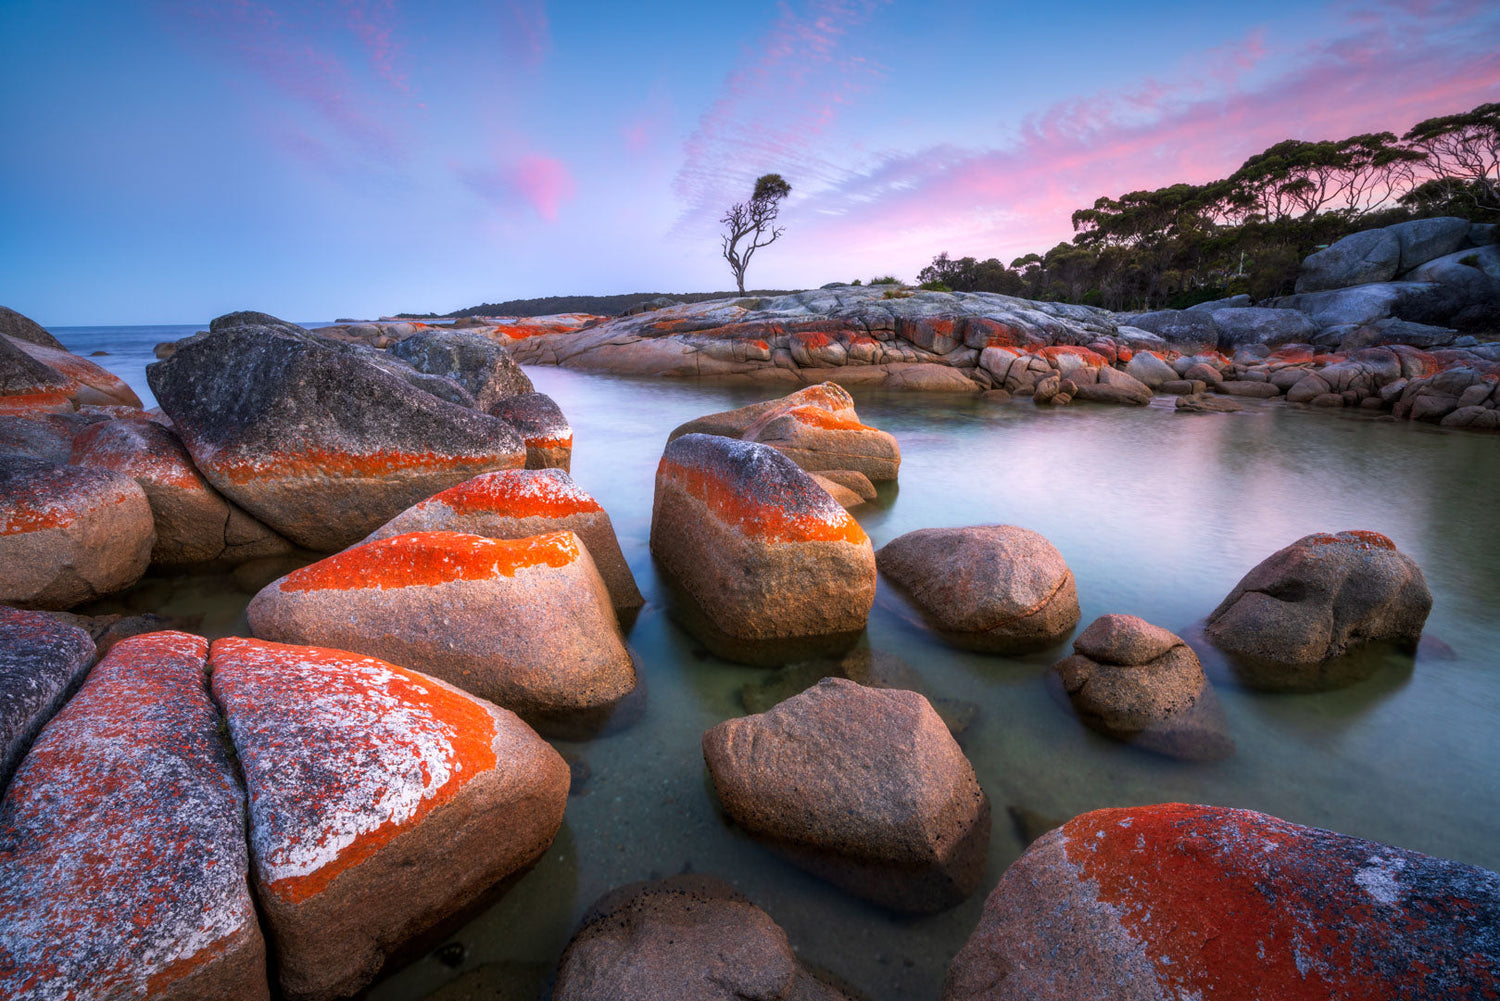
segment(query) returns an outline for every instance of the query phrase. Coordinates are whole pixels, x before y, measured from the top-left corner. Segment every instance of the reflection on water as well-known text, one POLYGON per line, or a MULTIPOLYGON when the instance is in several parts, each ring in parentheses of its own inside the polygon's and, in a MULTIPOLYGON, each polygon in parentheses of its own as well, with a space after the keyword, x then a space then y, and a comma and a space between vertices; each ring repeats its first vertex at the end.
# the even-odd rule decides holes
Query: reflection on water
MULTIPOLYGON (((418 998, 466 975, 445 997, 465 996, 468 984, 534 983, 538 963, 551 969, 584 907, 621 883, 691 871, 723 876, 763 907, 785 928, 804 962, 829 969, 876 999, 937 998, 945 967, 976 922, 983 898, 1035 830, 1093 808, 1171 801, 1235 805, 1500 870, 1500 663, 1500 521, 1491 513, 1500 489, 1499 438, 1248 402, 1243 414, 1177 416, 1166 399, 1148 408, 1077 407, 1037 413, 1027 403, 997 408, 974 401, 854 392, 862 419, 897 434, 904 460, 900 489, 854 512, 877 545, 921 527, 1002 522, 1038 530, 1060 550, 1075 574, 1085 625, 1106 612, 1131 613, 1183 635, 1204 618, 1253 564, 1307 533, 1355 528, 1384 532, 1423 567, 1436 600, 1427 630, 1454 650, 1451 660, 1384 656, 1365 678, 1342 690, 1294 695, 1256 692, 1206 661, 1237 750, 1223 762, 1179 762, 1090 731, 1049 695, 1043 678, 1067 645, 1016 659, 951 650, 904 619, 882 593, 861 646, 904 661, 929 697, 972 706, 959 738, 996 810, 984 891, 949 912, 922 918, 894 917, 796 869, 724 823, 706 783, 699 741, 704 730, 742 711, 741 689, 758 692, 773 672, 719 661, 669 619, 647 546, 654 471, 669 430, 687 419, 772 396, 752 389, 610 379, 551 369, 531 369, 537 388, 556 397, 575 428, 574 476, 612 515, 624 552, 649 602, 628 636, 651 694, 642 718, 627 730, 558 747, 586 763, 589 779, 569 803, 565 830, 554 849, 506 898, 453 937, 463 948, 420 960, 374 990, 375 999, 418 998)), ((243 629, 234 616, 248 597, 227 585, 210 595, 202 582, 163 585, 153 598, 202 612, 205 631, 243 629)))

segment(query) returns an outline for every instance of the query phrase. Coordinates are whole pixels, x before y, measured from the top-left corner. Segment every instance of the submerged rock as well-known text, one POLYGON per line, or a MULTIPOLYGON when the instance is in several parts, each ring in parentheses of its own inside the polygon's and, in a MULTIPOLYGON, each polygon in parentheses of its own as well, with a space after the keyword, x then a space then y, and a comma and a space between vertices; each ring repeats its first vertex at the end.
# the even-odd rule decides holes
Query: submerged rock
POLYGON ((608 514, 590 494, 578 487, 565 470, 510 470, 486 473, 435 494, 402 512, 371 534, 366 542, 412 532, 444 531, 465 533, 500 539, 521 539, 561 530, 572 530, 582 539, 610 592, 614 607, 623 620, 630 618, 645 602, 626 562, 608 514))
POLYGON ((224 710, 248 791, 250 847, 256 896, 276 953, 281 991, 289 1000, 326 1001, 356 993, 372 981, 390 956, 434 926, 474 905, 505 878, 529 867, 550 845, 563 817, 569 772, 561 757, 514 715, 424 675, 358 654, 233 638, 215 641, 211 651, 212 693, 224 710))
POLYGON ((17 773, 0 807, 0 995, 10 998, 158 998, 186 1001, 201 998, 254 1001, 269 998, 264 944, 249 888, 243 793, 219 732, 220 718, 205 685, 206 640, 165 631, 122 642, 96 667, 81 690, 47 726, 17 773))
POLYGON ((680 591, 680 612, 709 648, 729 658, 782 663, 818 652, 847 649, 864 629, 875 594, 875 562, 870 541, 854 519, 785 455, 768 446, 703 434, 690 434, 669 443, 657 471, 650 549, 680 591))
POLYGON ((1111 614, 1097 619, 1073 642, 1075 654, 1055 664, 1052 672, 1082 722, 1100 733, 1171 756, 1191 760, 1210 760, 1230 756, 1234 747, 1226 721, 1196 655, 1180 637, 1134 616, 1111 614))
POLYGON ((418 532, 367 542, 293 572, 265 587, 250 603, 247 613, 252 632, 261 639, 362 653, 418 670, 503 706, 550 733, 585 734, 603 725, 636 687, 636 674, 602 580, 577 535, 565 530, 516 541, 447 532, 418 532))
POLYGON ((1414 651, 1433 600, 1420 568, 1385 536, 1364 530, 1309 535, 1272 555, 1249 572, 1207 619, 1206 638, 1235 661, 1245 679, 1253 685, 1272 689, 1322 687, 1324 663, 1371 643, 1385 642, 1414 651))
POLYGON ((683 875, 661 880, 630 884, 609 891, 590 907, 562 958, 552 998, 556 1001, 814 1001, 849 1001, 846 994, 818 980, 800 963, 783 930, 767 914, 721 879, 698 875, 683 875))
POLYGON ((94 662, 97 648, 86 630, 60 622, 46 613, 16 610, 0 604, 0 793, 4 789, 42 727, 74 692, 94 662))
POLYGON ((880 572, 910 598, 925 620, 945 641, 960 648, 997 653, 1020 653, 1055 645, 1073 629, 1080 616, 1074 577, 1060 554, 1042 535, 1013 525, 914 530, 893 540, 875 554, 880 572))
POLYGON ((134 480, 113 472, 57 464, 18 455, 0 455, 0 600, 24 607, 62 609, 129 587, 141 578, 148 566, 155 537, 151 508, 144 493, 134 480))
POLYGON ((279 533, 302 547, 327 552, 349 545, 418 500, 487 470, 523 466, 525 445, 504 421, 440 400, 363 360, 356 351, 334 349, 285 322, 233 325, 216 321, 217 330, 180 344, 171 357, 147 367, 151 386, 200 471, 216 488, 279 533))
POLYGON ((799 866, 859 896, 899 911, 931 913, 956 905, 975 890, 983 875, 989 847, 990 807, 971 766, 932 707, 916 692, 871 689, 847 680, 830 678, 758 715, 724 721, 703 737, 704 759, 726 814, 749 834, 799 866))
POLYGON ((1037 840, 1006 872, 987 901, 977 928, 947 971, 943 1001, 1070 1001, 1178 998, 1275 998, 1284 1001, 1326 1001, 1331 998, 1476 999, 1492 996, 1500 979, 1500 876, 1475 867, 1289 822, 1247 810, 1170 804, 1089 812, 1037 840))

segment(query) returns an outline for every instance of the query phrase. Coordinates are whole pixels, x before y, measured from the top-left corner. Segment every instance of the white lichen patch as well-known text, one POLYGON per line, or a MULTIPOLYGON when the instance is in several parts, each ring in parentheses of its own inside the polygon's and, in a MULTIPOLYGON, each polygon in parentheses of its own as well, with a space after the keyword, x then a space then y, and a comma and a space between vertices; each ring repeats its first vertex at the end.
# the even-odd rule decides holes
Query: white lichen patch
POLYGON ((1355 874, 1353 880, 1372 898, 1382 905, 1391 905, 1399 903, 1402 893, 1400 875, 1406 864, 1404 859, 1396 858, 1384 858, 1380 856, 1371 856, 1367 861, 1355 874))

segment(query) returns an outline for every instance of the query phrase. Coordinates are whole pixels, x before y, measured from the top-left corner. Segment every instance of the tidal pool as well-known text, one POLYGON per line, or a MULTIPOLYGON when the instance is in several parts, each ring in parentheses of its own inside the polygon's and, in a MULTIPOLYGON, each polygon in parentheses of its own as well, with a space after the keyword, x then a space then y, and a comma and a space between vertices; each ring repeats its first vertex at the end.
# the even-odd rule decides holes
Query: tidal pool
MULTIPOLYGON (((805 962, 832 972, 874 1000, 937 999, 946 966, 975 924, 985 896, 1024 847, 1010 810, 1058 822, 1099 807, 1178 801, 1251 808, 1300 822, 1500 870, 1500 528, 1500 437, 1252 402, 1238 415, 1177 415, 1166 397, 1145 409, 1081 406, 1040 413, 1026 401, 998 407, 970 399, 854 391, 861 418, 898 436, 904 460, 899 485, 855 513, 877 547, 908 530, 932 526, 1007 522, 1040 531, 1062 552, 1076 576, 1084 625, 1106 612, 1127 612, 1181 633, 1202 620, 1255 563, 1305 534, 1355 528, 1383 532, 1422 566, 1435 599, 1419 657, 1387 656, 1372 676, 1344 690, 1315 694, 1265 694, 1245 689, 1210 667, 1238 752, 1215 763, 1178 763, 1083 729, 1045 690, 1045 670, 1068 646, 1015 660, 950 650, 911 624, 883 583, 863 643, 902 659, 919 673, 929 695, 974 703, 978 715, 959 739, 995 809, 989 868, 981 892, 950 912, 921 918, 892 916, 782 862, 723 821, 706 778, 699 738, 722 719, 743 713, 738 690, 770 672, 718 661, 669 619, 647 545, 655 468, 669 430, 689 418, 770 397, 775 391, 613 378, 533 367, 534 383, 558 401, 576 430, 572 476, 607 507, 648 604, 628 634, 648 690, 645 714, 628 730, 581 743, 557 742, 582 778, 552 851, 499 902, 450 937, 449 945, 397 972, 370 992, 374 999, 534 997, 548 980, 578 918, 596 897, 622 883, 691 871, 728 879, 782 925, 805 962)), ((243 631, 244 595, 220 576, 149 580, 130 604, 199 615, 209 635, 243 631)))

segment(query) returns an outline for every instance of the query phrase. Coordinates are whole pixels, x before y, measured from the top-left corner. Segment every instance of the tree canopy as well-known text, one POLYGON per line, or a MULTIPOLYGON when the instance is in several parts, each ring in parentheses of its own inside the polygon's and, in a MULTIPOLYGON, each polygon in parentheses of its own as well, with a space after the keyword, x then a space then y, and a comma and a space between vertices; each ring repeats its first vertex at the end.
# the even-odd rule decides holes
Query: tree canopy
POLYGON ((784 233, 784 227, 773 226, 779 212, 780 202, 790 194, 791 187, 780 174, 770 173, 758 177, 749 201, 736 203, 730 207, 720 221, 728 228, 722 236, 722 254, 730 266, 741 295, 745 292, 744 277, 755 251, 772 243, 784 233))

